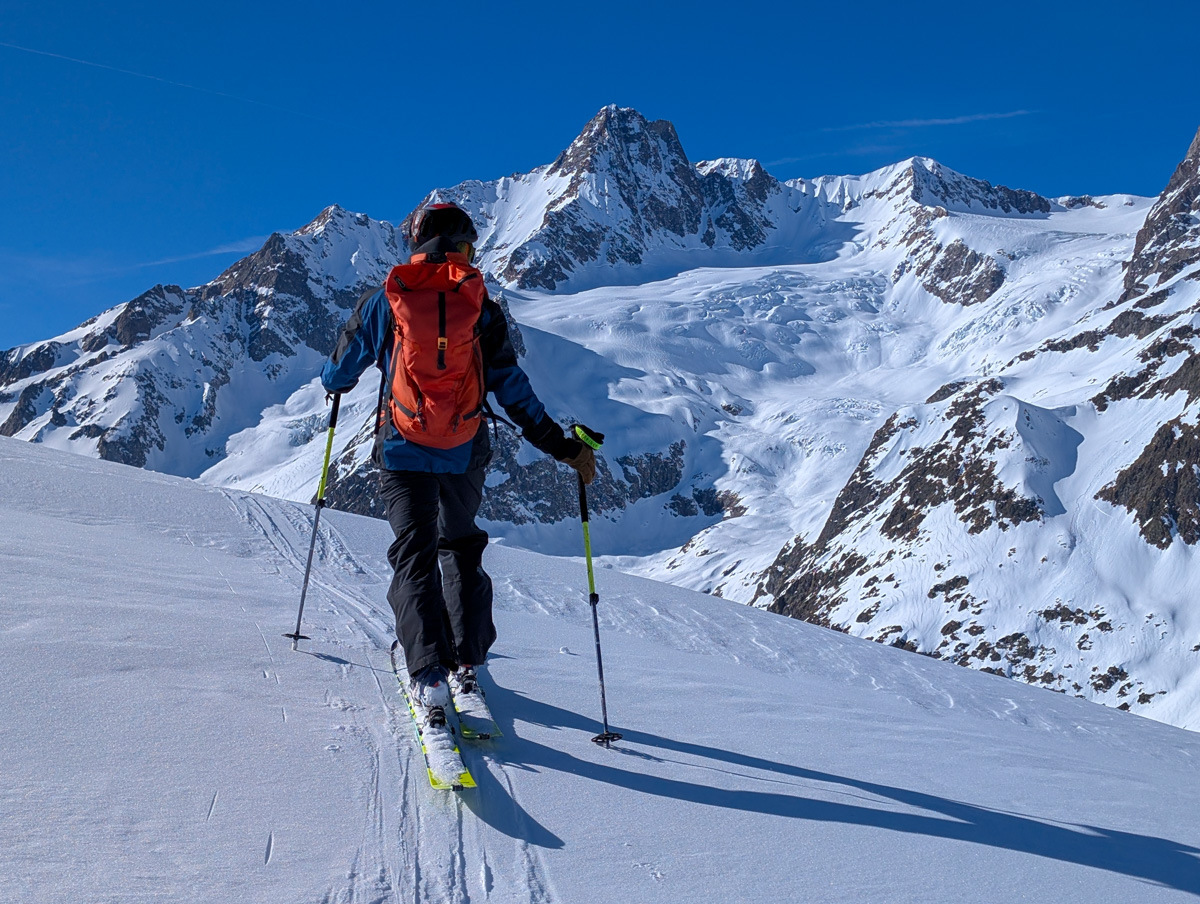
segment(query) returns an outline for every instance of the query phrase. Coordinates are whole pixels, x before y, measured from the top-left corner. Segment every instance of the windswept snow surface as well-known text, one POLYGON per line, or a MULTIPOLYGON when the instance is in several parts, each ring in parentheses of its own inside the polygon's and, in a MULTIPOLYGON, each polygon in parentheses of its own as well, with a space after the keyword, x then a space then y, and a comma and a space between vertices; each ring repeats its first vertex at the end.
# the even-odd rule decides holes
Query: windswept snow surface
POLYGON ((0 441, 0 663, 0 814, 0 900, 30 902, 134 901, 369 902, 795 901, 838 902, 1184 901, 1200 895, 1200 794, 1195 779, 1200 737, 1178 729, 689 591, 602 569, 598 575, 610 713, 626 739, 611 751, 596 747, 598 700, 582 565, 495 545, 489 551, 500 636, 484 682, 505 737, 462 748, 480 788, 454 796, 429 789, 388 663, 387 524, 331 511, 323 517, 305 627, 313 639, 294 654, 281 634, 292 628, 311 521, 308 507, 142 471, 6 439, 0 441))

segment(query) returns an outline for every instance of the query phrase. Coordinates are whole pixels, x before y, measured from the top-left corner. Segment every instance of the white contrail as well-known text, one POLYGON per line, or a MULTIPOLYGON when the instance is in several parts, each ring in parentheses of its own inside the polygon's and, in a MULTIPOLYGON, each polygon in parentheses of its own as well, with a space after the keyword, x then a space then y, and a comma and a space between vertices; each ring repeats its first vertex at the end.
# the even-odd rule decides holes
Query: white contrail
POLYGON ((201 259, 208 257, 226 254, 237 253, 243 254, 255 251, 264 243, 269 236, 255 236, 246 239, 221 245, 205 251, 192 253, 129 265, 128 269, 138 269, 201 259))
POLYGON ((0 41, 0 46, 31 54, 67 61, 78 64, 136 77, 207 94, 285 112, 291 115, 310 117, 305 114, 271 103, 256 100, 135 71, 47 51, 30 48, 8 42, 0 41))
POLYGON ((825 128, 821 131, 830 132, 883 128, 908 128, 932 126, 957 125, 982 121, 1004 119, 1028 115, 1034 111, 1022 110, 1000 113, 988 113, 972 114, 948 118, 915 119, 896 121, 879 121, 850 125, 825 128))

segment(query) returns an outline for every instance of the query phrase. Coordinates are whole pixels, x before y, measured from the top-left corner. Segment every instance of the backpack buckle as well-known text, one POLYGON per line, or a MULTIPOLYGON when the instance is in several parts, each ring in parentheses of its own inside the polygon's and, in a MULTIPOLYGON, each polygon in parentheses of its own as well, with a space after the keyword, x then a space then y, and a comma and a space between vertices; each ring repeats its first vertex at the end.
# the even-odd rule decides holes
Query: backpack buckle
POLYGON ((445 337, 439 337, 437 347, 439 351, 443 351, 447 350, 448 346, 448 339, 445 337))

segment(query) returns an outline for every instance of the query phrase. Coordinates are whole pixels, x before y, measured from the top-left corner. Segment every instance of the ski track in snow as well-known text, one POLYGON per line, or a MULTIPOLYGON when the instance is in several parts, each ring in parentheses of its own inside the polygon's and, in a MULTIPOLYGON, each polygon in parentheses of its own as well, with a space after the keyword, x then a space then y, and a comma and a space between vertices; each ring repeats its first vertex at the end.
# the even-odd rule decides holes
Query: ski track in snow
MULTIPOLYGON (((423 762, 414 744, 408 715, 404 711, 388 668, 386 688, 377 668, 371 674, 384 719, 379 719, 380 711, 370 708, 354 724, 338 726, 355 751, 371 764, 366 777, 363 840, 348 871, 346 895, 331 888, 327 901, 389 901, 395 894, 394 875, 403 877, 402 887, 412 890, 411 901, 470 901, 470 894, 464 881, 465 864, 460 813, 452 820, 430 809, 444 807, 447 801, 433 800, 423 773, 423 762), (390 832, 386 812, 406 814, 390 832), (448 832, 459 838, 454 852, 448 854, 445 843, 448 832), (396 788, 395 796, 385 795, 384 788, 396 788), (392 757, 384 757, 383 750, 393 751, 392 757)), ((320 526, 306 603, 317 608, 324 597, 323 615, 342 619, 350 637, 325 639, 334 646, 367 651, 375 661, 390 645, 390 613, 325 578, 328 570, 364 575, 386 586, 386 580, 370 566, 358 561, 327 518, 320 526)), ((302 579, 313 524, 300 507, 277 506, 246 493, 223 491, 226 500, 240 521, 253 531, 274 555, 274 564, 293 573, 297 587, 302 579)), ((349 666, 339 663, 341 679, 348 677, 349 666)))
POLYGON ((215 810, 219 796, 219 790, 214 792, 213 797, 206 815, 205 820, 206 823, 210 821, 215 810))
MULTIPOLYGON (((552 904, 556 901, 539 855, 525 842, 517 840, 511 858, 488 856, 489 843, 475 820, 466 829, 462 802, 447 794, 447 800, 428 801, 431 793, 423 773, 424 765, 412 737, 410 724, 393 681, 386 690, 377 670, 372 675, 386 719, 382 729, 375 720, 346 729, 372 763, 367 790, 369 826, 364 827, 364 843, 347 878, 351 888, 349 900, 384 900, 393 887, 384 856, 388 840, 384 811, 415 814, 415 820, 404 820, 399 833, 398 867, 415 893, 412 901, 469 902, 473 884, 489 899, 500 879, 507 888, 527 888, 529 902, 552 904), (399 799, 384 803, 381 788, 388 783, 380 751, 383 747, 396 750, 396 766, 401 775, 399 799), (380 863, 377 874, 363 876, 360 863, 380 863), (361 898, 357 891, 366 882, 371 892, 385 897, 361 898), (502 863, 508 858, 512 863, 512 873, 492 867, 492 860, 502 863), (448 850, 444 842, 448 834, 457 840, 448 850)), ((324 595, 326 615, 346 617, 351 641, 333 640, 334 645, 369 649, 375 658, 386 653, 392 639, 391 612, 326 579, 329 570, 364 576, 385 588, 388 580, 372 563, 360 561, 327 517, 320 527, 307 601, 311 605, 324 595)), ((241 522, 255 531, 277 556, 277 561, 302 579, 312 524, 297 507, 284 505, 271 510, 267 501, 241 492, 221 491, 241 522)), ((459 743, 466 762, 479 780, 481 768, 495 768, 510 796, 515 792, 503 766, 486 760, 480 747, 459 743)), ((270 646, 262 636, 270 657, 270 646)))

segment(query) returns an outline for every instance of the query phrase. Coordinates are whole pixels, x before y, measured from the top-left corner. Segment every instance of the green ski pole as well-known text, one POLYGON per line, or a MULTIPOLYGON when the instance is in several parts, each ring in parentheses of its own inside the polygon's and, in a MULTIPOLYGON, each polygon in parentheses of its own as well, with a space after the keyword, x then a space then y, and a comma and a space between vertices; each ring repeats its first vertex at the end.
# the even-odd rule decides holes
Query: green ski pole
POLYGON ((302 619, 315 549, 321 511, 325 505, 325 493, 334 435, 339 409, 341 394, 334 394, 328 430, 327 442, 315 508, 314 524, 303 582, 296 625, 294 632, 282 635, 292 640, 291 651, 296 651, 299 640, 311 638, 300 633, 302 619))
MULTIPOLYGON (((614 742, 622 738, 621 734, 610 731, 608 724, 605 687, 597 609, 600 597, 596 591, 591 548, 586 488, 582 475, 578 475, 578 486, 581 518, 586 558, 590 605, 592 613, 602 716, 603 732, 592 738, 592 741, 607 748, 614 742)), ((575 425, 573 431, 578 439, 594 450, 600 450, 604 435, 589 431, 581 425, 575 425)))

